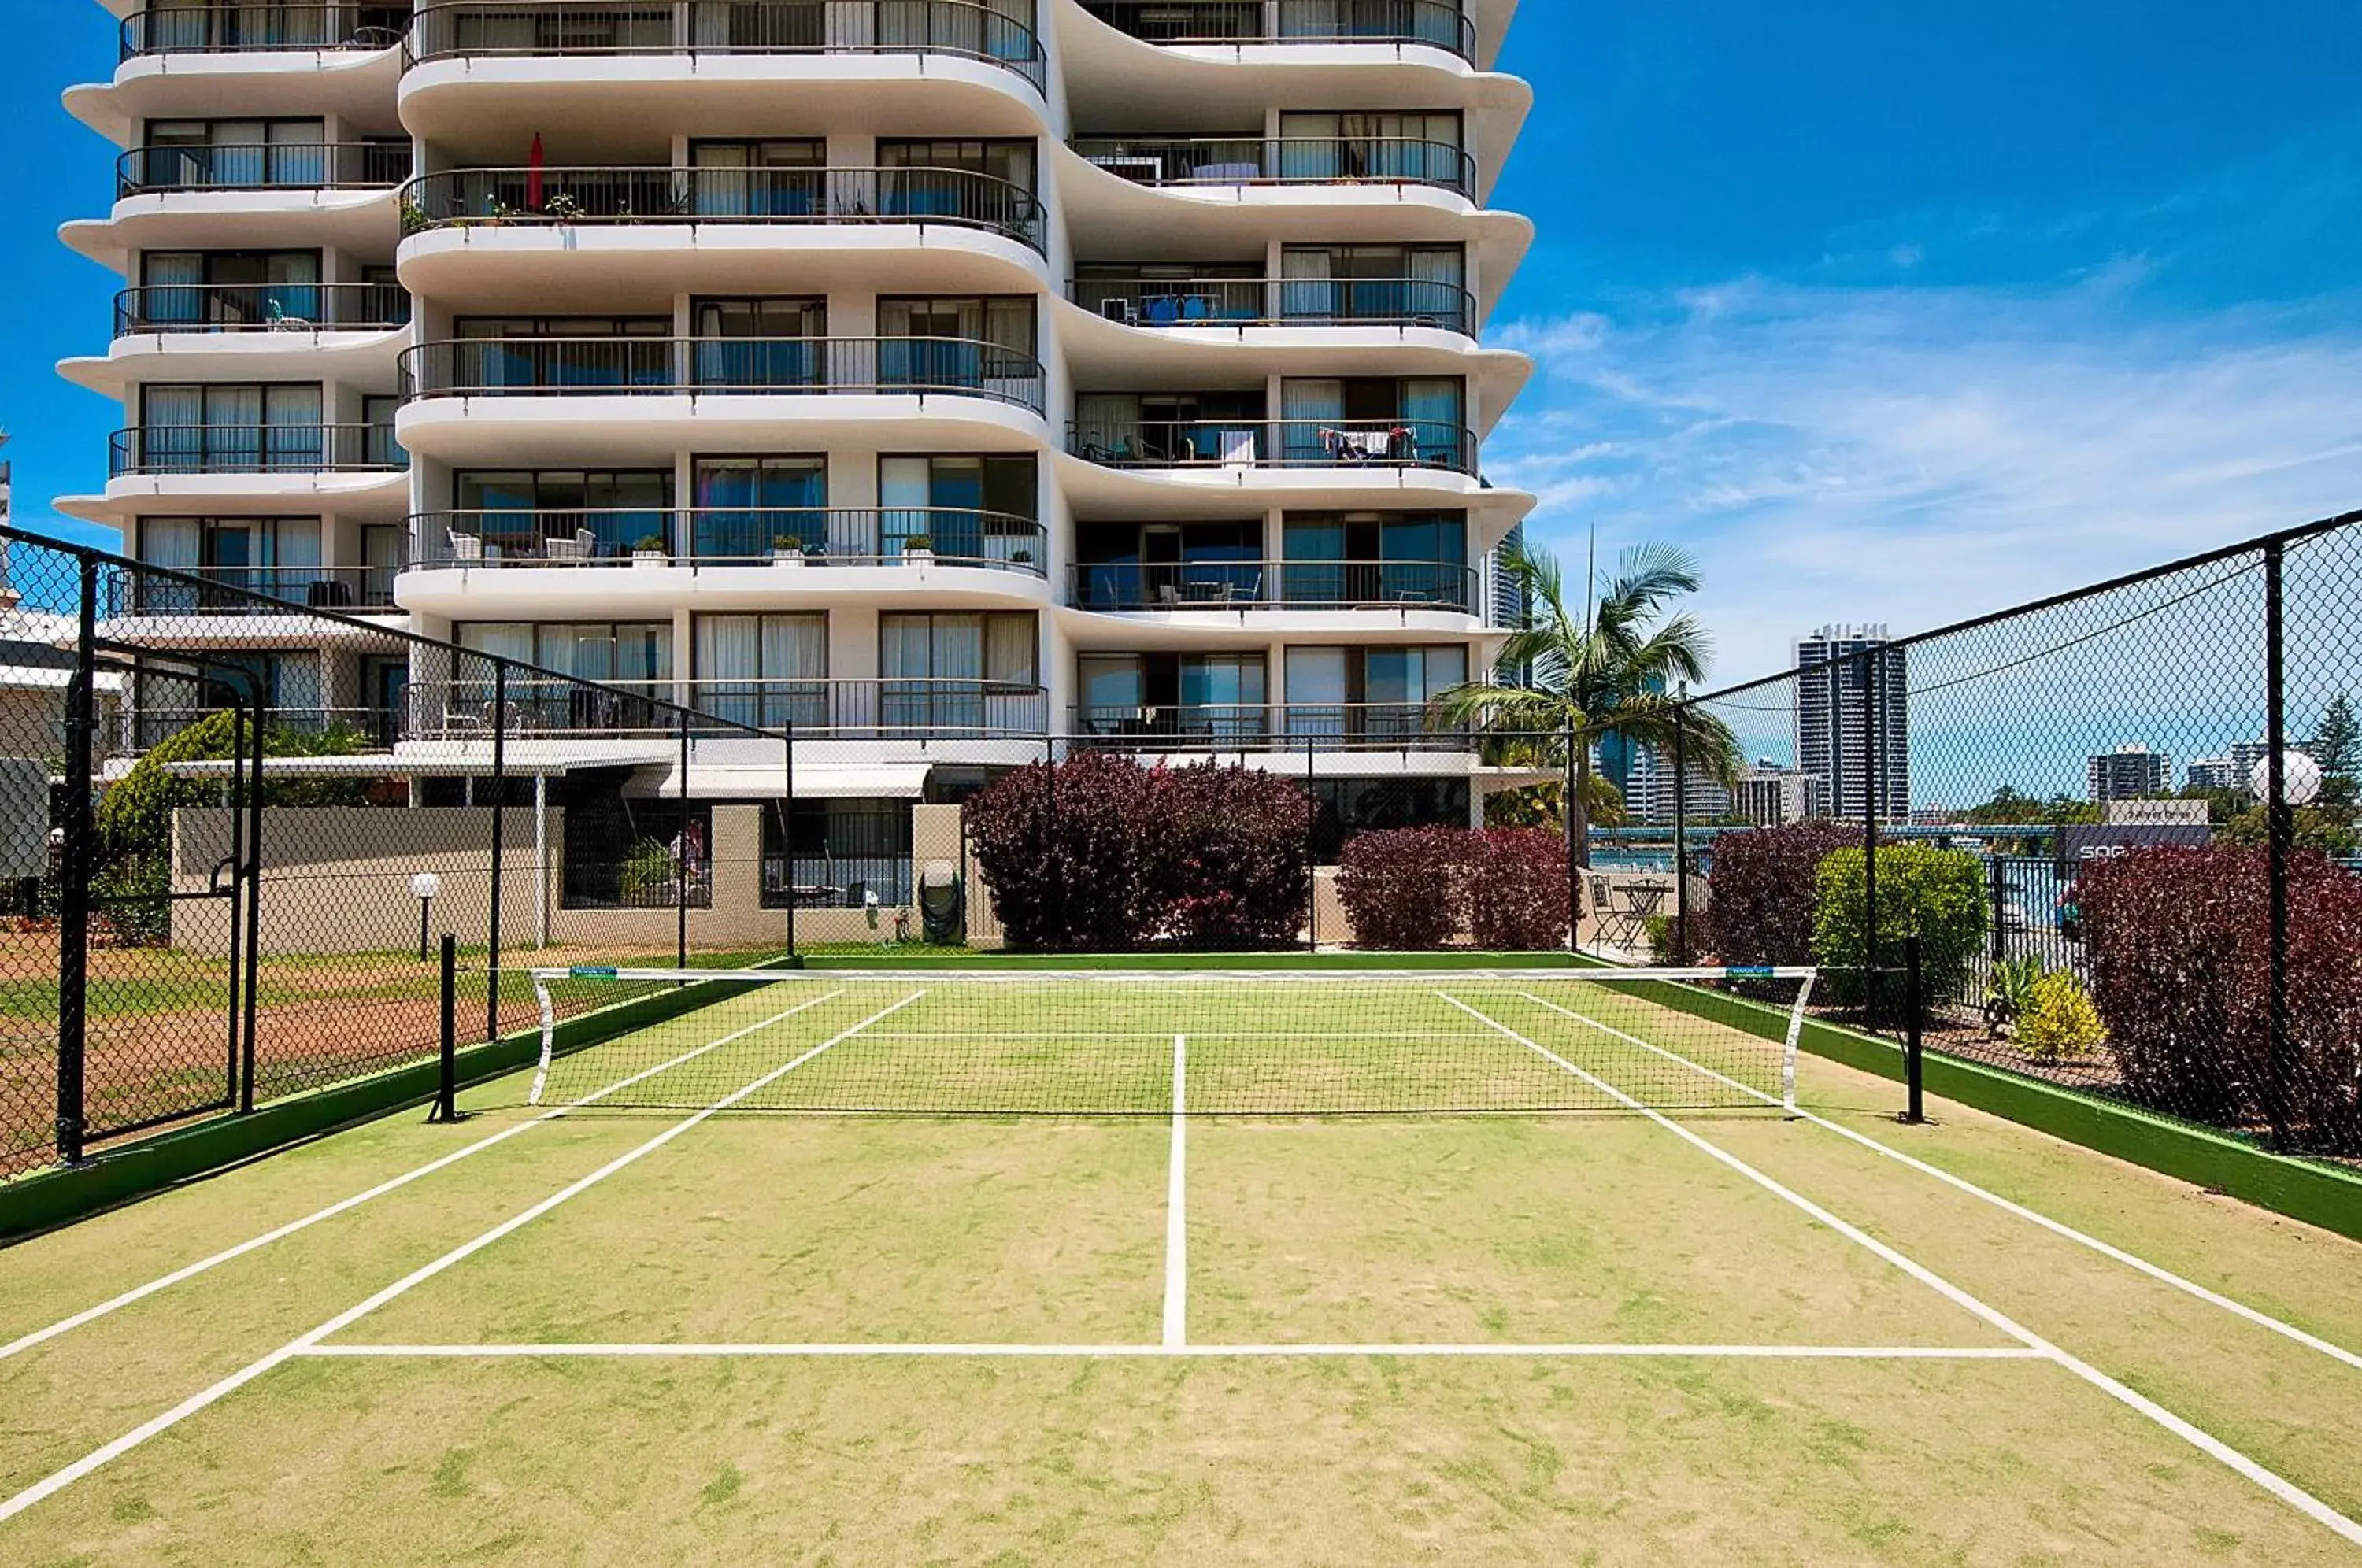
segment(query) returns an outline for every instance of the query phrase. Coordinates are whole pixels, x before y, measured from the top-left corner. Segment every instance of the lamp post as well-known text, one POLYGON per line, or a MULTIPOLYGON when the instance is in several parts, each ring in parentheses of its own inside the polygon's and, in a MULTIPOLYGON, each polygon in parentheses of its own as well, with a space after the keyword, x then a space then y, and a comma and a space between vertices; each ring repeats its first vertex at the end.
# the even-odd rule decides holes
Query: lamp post
POLYGON ((440 878, 432 873, 419 873, 411 879, 410 891, 420 904, 419 958, 422 963, 429 958, 429 929, 431 903, 441 892, 440 878))

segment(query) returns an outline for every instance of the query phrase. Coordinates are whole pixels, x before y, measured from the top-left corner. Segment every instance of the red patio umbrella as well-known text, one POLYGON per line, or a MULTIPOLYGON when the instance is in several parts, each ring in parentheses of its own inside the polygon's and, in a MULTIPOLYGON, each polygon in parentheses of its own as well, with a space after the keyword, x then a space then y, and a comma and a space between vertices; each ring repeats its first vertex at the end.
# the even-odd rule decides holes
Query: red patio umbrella
POLYGON ((542 136, 536 132, 533 138, 528 160, 528 177, 526 188, 526 204, 529 209, 537 212, 543 208, 545 200, 545 150, 542 136))

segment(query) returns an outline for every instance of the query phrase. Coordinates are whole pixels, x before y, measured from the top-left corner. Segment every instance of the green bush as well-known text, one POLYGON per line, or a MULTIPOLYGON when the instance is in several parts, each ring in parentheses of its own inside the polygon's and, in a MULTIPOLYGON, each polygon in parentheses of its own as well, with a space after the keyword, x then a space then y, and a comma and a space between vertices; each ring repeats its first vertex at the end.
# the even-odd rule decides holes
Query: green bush
POLYGON ((659 907, 673 903, 678 897, 676 859, 671 849, 664 843, 651 838, 639 840, 630 851, 620 871, 619 885, 622 901, 628 907, 659 907))
MULTIPOLYGON (((1865 855, 1858 846, 1827 855, 1817 867, 1813 943, 1816 963, 1830 971, 1826 983, 1833 1000, 1857 1006, 1870 996, 1866 972, 1875 964, 1895 968, 1903 962, 1904 938, 1915 934, 1921 939, 1924 992, 1930 1001, 1966 995, 1988 929, 1983 866, 1974 855, 1916 844, 1882 845, 1877 851, 1879 951, 1869 951, 1865 855)), ((1878 994, 1890 1004, 1901 997, 1900 983, 1888 983, 1878 994)))
POLYGON ((2017 1027, 2018 1043, 2037 1061, 2053 1065, 2065 1060, 2084 1058, 2094 1055, 2106 1039, 2106 1031, 2090 994, 2069 970, 2051 971, 2036 982, 2017 1027))

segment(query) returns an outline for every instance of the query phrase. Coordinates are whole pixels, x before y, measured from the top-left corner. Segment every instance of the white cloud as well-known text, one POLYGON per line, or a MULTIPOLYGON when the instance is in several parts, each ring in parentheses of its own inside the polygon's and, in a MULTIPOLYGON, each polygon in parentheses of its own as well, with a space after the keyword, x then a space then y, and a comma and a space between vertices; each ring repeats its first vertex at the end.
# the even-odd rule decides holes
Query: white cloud
POLYGON ((1629 303, 1616 314, 1508 324, 1497 339, 1539 358, 1542 371, 1487 451, 1493 477, 1543 496, 1531 532, 1573 555, 1595 524, 1604 554, 1639 539, 1671 539, 1697 551, 1709 579, 1698 608, 1719 635, 1718 678, 1741 679, 1779 667, 1793 635, 1827 621, 1886 621, 1901 632, 1936 625, 2362 503, 2362 334, 2351 300, 2161 318, 2147 305, 2147 262, 2131 258, 2051 288, 1814 288, 1752 278, 1629 303))

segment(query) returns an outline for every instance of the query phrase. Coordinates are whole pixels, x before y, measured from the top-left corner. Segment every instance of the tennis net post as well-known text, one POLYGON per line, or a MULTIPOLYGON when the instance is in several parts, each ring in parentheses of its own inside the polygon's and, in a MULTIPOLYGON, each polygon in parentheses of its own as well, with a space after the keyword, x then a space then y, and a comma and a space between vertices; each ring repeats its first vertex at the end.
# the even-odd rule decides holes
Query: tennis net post
POLYGON ((1909 1125, 1924 1124, 1924 1046, 1925 995, 1922 939, 1915 932, 1904 940, 1904 979, 1906 1016, 1904 1061, 1907 1101, 1904 1121, 1909 1125))
POLYGON ((439 972, 440 1028, 437 1089, 430 1123, 452 1124, 460 1120, 456 1104, 457 1084, 457 937, 447 932, 442 936, 439 972))

